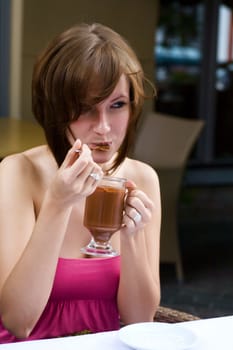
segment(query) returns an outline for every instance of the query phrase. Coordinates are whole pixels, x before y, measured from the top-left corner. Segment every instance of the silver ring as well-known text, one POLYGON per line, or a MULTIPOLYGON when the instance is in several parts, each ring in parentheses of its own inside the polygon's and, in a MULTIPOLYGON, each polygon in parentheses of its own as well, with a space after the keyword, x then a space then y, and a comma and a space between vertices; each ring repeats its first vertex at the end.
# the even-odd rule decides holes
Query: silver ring
POLYGON ((96 181, 100 180, 101 177, 100 176, 98 173, 90 173, 90 175, 88 175, 96 181))
POLYGON ((137 212, 133 219, 133 220, 136 224, 140 222, 142 218, 141 214, 137 212))

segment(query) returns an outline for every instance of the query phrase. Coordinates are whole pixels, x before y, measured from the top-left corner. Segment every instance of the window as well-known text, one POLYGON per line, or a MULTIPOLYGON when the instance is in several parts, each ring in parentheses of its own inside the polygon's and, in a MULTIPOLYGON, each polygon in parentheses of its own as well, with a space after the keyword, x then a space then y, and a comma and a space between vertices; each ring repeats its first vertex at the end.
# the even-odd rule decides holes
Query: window
POLYGON ((216 166, 233 165, 233 40, 233 1, 220 1, 216 0, 196 1, 173 0, 169 1, 160 1, 160 13, 158 27, 155 37, 155 79, 158 91, 158 96, 155 103, 155 109, 160 112, 180 116, 186 118, 199 118, 205 120, 205 128, 190 159, 190 164, 198 166, 216 166))

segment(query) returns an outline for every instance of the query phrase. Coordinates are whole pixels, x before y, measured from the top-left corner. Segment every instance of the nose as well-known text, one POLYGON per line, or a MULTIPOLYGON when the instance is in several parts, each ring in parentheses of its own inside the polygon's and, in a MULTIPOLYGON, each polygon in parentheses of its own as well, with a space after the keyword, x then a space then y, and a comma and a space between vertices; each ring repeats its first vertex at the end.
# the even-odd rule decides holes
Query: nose
POLYGON ((109 120, 106 114, 104 113, 99 113, 96 115, 96 119, 94 127, 94 131, 99 134, 105 134, 109 132, 111 128, 110 125, 109 120))

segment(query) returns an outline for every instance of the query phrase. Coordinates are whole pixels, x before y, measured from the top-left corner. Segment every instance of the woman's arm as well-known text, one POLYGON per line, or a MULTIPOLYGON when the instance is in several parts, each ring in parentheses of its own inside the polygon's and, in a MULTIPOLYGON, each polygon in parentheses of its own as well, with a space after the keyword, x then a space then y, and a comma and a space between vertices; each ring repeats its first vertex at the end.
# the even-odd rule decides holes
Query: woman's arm
POLYGON ((34 175, 29 160, 23 155, 19 155, 6 159, 0 166, 0 312, 4 326, 12 333, 18 337, 24 337, 28 336, 38 320, 46 305, 51 291, 59 255, 66 231, 73 204, 81 200, 95 189, 96 184, 87 177, 94 168, 98 173, 97 166, 93 161, 90 152, 84 147, 81 158, 73 163, 74 151, 70 151, 63 164, 58 170, 44 196, 38 217, 36 219, 33 198, 33 191, 36 191, 36 181, 32 179, 34 175))
POLYGON ((153 169, 146 165, 137 169, 137 188, 131 191, 127 201, 126 215, 124 219, 125 226, 121 233, 121 271, 119 288, 118 293, 118 305, 120 314, 122 321, 126 324, 137 322, 152 321, 160 301, 159 255, 161 212, 160 194, 158 178, 153 169), (141 221, 135 223, 133 219, 138 211, 142 215, 141 221))

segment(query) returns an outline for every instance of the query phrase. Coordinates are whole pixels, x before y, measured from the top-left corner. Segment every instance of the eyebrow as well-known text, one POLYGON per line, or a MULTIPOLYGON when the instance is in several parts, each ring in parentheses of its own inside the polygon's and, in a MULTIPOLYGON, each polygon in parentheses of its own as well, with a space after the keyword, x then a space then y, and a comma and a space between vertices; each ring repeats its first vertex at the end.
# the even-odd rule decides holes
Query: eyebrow
POLYGON ((130 96, 123 94, 121 94, 117 96, 112 99, 111 102, 113 102, 121 98, 123 98, 128 99, 129 97, 130 96))

